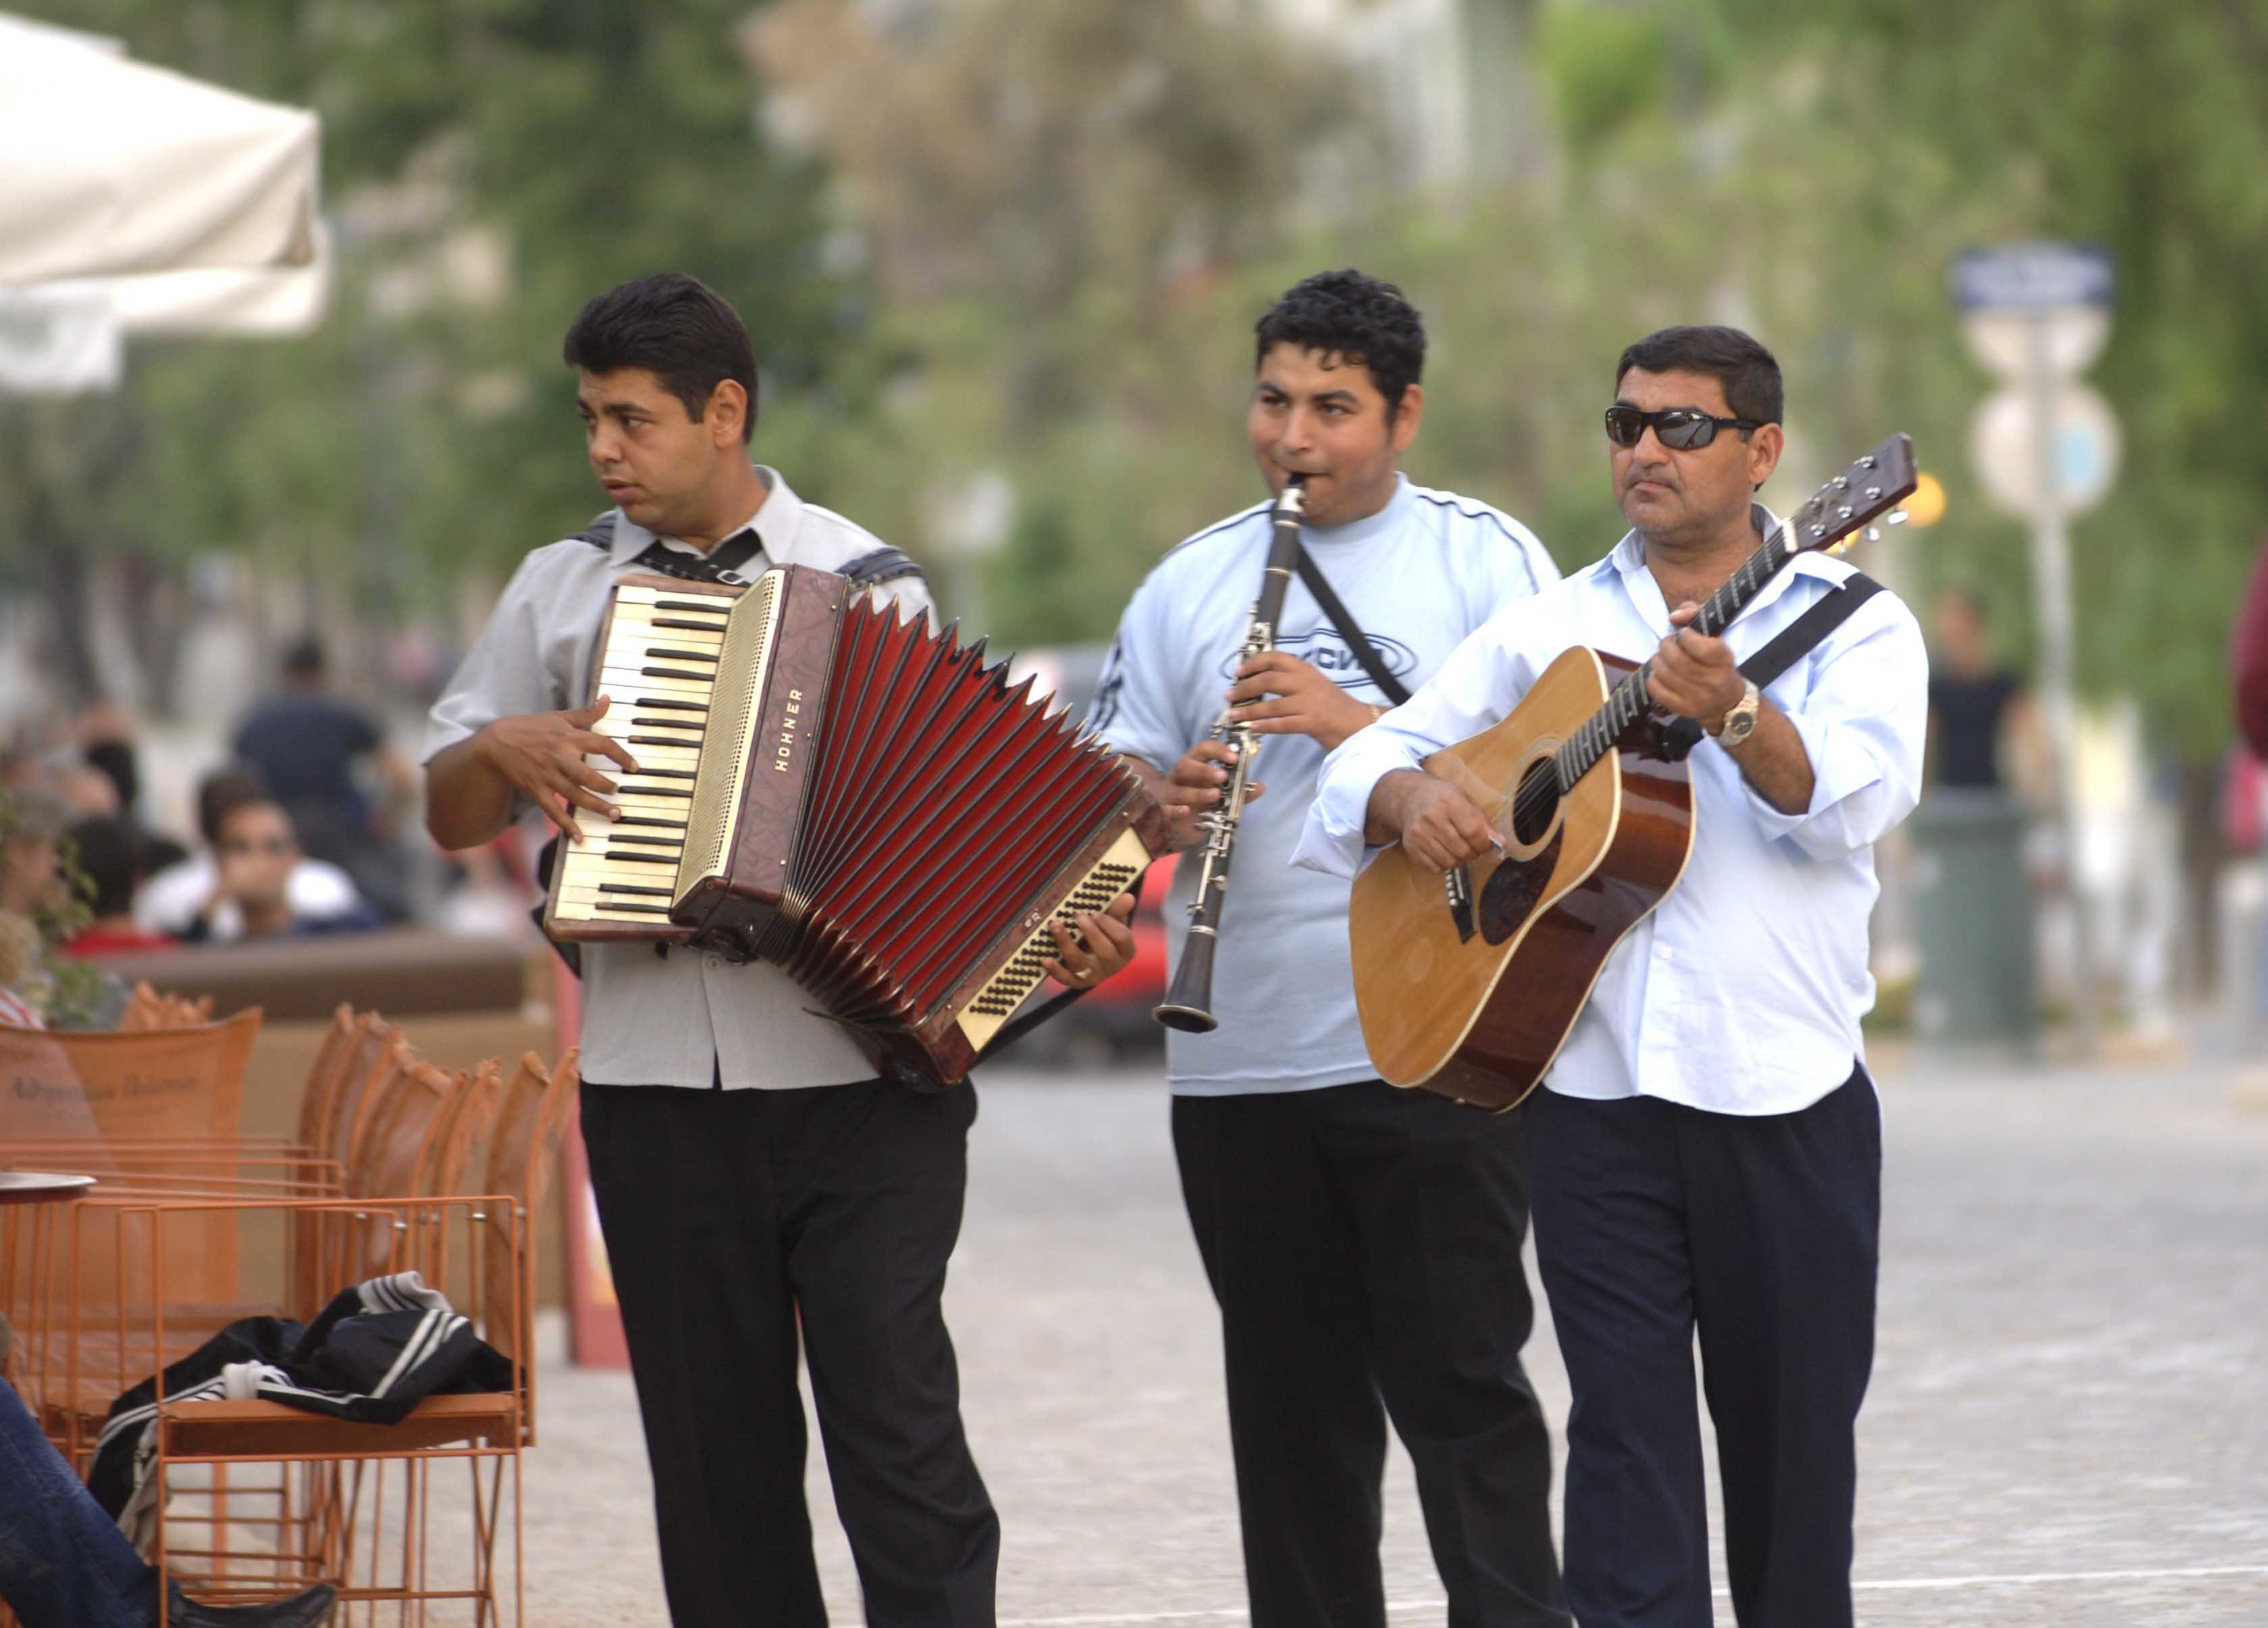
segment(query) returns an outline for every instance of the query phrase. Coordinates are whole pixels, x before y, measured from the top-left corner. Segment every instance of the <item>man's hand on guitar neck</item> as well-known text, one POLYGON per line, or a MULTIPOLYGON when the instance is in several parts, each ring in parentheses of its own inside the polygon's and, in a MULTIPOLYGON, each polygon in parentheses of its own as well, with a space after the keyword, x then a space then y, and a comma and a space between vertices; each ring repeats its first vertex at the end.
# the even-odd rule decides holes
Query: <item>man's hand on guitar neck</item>
MULTIPOLYGON (((1727 712, 1742 699, 1747 687, 1726 640, 1705 637, 1688 625, 1701 607, 1689 600, 1670 613, 1674 632, 1661 643, 1647 667, 1647 693, 1655 704, 1676 716, 1696 720, 1712 739, 1721 732, 1727 712)), ((1724 748, 1760 796, 1783 814, 1800 814, 1808 810, 1814 789, 1814 770, 1801 739, 1785 714, 1767 698, 1761 702, 1754 730, 1742 742, 1724 748)))
POLYGON ((1501 844, 1482 807, 1456 785, 1420 770, 1400 770, 1383 775, 1373 788, 1366 811, 1366 840, 1375 846, 1399 842, 1407 856, 1427 870, 1444 872, 1487 855, 1501 844))

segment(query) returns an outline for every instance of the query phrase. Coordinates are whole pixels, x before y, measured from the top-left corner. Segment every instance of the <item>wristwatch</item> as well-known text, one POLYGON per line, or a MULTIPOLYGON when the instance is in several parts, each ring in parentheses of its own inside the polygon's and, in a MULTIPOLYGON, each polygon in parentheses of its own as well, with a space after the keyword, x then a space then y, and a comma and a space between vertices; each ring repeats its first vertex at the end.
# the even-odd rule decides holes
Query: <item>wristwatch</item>
POLYGON ((1753 681, 1745 681, 1742 696, 1722 717, 1714 736, 1721 747, 1729 748, 1736 746, 1746 740, 1755 729, 1760 711, 1761 698, 1759 689, 1753 681))

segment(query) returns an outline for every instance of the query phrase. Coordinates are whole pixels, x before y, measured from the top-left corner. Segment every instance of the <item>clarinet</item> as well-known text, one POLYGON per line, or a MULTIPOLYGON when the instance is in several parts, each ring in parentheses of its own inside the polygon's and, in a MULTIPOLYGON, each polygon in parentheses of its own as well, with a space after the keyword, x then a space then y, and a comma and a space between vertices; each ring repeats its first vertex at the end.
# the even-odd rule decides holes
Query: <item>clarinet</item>
MULTIPOLYGON (((1211 1007, 1213 966, 1219 924, 1236 834, 1252 770, 1263 742, 1248 722, 1236 720, 1233 709, 1225 709, 1207 738, 1233 746, 1236 756, 1219 800, 1197 821, 1203 836, 1201 870, 1195 896, 1187 909, 1192 919, 1174 980, 1164 1002, 1153 1008, 1153 1017, 1164 1026, 1188 1033, 1210 1033, 1219 1025, 1211 1007)), ((1274 649, 1277 625, 1298 557, 1304 475, 1293 474, 1271 508, 1271 540, 1259 593, 1236 665, 1274 649)))

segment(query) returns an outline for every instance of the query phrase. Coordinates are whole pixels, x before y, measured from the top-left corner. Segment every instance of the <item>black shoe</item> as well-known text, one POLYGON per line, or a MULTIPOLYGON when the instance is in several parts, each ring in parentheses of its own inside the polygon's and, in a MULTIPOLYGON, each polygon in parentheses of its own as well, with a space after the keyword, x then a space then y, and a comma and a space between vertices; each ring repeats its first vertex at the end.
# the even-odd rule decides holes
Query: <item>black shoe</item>
POLYGON ((337 1598, 334 1586, 323 1582, 286 1599, 250 1604, 226 1606, 194 1602, 174 1589, 169 1620, 174 1628, 317 1628, 329 1619, 337 1598))

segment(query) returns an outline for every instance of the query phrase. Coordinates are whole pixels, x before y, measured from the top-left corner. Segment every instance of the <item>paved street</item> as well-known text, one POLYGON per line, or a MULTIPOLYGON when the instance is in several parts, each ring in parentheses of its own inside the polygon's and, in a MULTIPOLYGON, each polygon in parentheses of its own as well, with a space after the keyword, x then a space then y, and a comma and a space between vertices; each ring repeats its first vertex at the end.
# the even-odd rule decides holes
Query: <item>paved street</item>
MULTIPOLYGON (((2219 1069, 2163 1066, 2029 1072, 1886 1066, 1889 1167, 1881 1344, 1860 1443, 1859 1620, 1879 1625, 2110 1628, 2268 1624, 2268 1114, 2235 1112, 2219 1069)), ((1022 1624, 1239 1624, 1241 1591, 1212 1310, 1178 1204, 1160 1082, 1144 1073, 1054 1077, 1002 1071, 983 1083, 968 1217, 947 1303, 962 1358, 969 1429, 1005 1525, 1001 1617, 1022 1624)), ((548 1628, 663 1622, 634 1400, 626 1377, 555 1368, 542 1374, 540 1447, 529 1463, 530 1621, 548 1628)), ((1385 1565, 1396 1623, 1440 1623, 1444 1613, 1399 1453, 1390 1473, 1385 1565)), ((829 1598, 838 1624, 858 1621, 858 1593, 815 1453, 810 1484, 829 1598)), ((1566 1388, 1547 1321, 1530 1349, 1530 1367, 1553 1418, 1564 1418, 1566 1388)))

